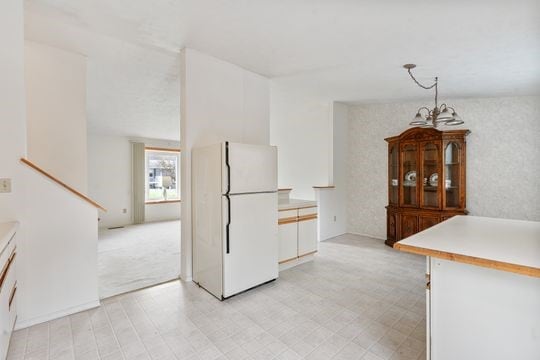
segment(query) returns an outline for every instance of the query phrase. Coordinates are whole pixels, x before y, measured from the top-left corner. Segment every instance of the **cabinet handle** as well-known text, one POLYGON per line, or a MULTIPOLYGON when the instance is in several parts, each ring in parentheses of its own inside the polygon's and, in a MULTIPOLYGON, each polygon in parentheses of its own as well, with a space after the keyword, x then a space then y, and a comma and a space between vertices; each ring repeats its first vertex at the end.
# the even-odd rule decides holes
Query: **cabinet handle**
POLYGON ((8 306, 8 310, 11 310, 11 308, 17 289, 17 283, 16 281, 11 292, 9 299, 8 306))
POLYGON ((298 218, 298 222, 303 221, 313 220, 318 218, 317 214, 309 214, 311 215, 307 215, 299 216, 298 218))

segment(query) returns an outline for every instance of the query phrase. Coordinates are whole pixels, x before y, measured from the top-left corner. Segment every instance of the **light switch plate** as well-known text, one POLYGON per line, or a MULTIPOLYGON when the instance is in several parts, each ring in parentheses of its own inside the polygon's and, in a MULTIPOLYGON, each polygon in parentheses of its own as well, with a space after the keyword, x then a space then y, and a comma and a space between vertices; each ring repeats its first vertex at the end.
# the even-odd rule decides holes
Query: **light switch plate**
POLYGON ((0 193, 10 193, 11 191, 11 179, 9 178, 1 178, 0 181, 0 193))

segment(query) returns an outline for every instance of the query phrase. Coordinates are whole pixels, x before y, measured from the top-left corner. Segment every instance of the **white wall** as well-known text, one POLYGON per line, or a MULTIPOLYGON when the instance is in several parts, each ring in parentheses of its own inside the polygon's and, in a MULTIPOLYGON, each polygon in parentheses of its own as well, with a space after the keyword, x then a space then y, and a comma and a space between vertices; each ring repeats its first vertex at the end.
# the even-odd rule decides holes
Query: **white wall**
POLYGON ((161 221, 176 220, 180 219, 181 215, 181 203, 175 202, 170 203, 148 204, 145 205, 145 222, 152 222, 161 221))
POLYGON ((25 112, 24 77, 23 2, 19 0, 1 0, 0 5, 0 53, 0 162, 0 178, 12 178, 12 193, 0 193, 0 221, 17 220, 22 212, 22 205, 20 200, 23 195, 24 188, 19 159, 25 157, 26 145, 25 112))
POLYGON ((192 269, 191 248, 192 242, 191 219, 191 151, 193 147, 216 143, 227 140, 237 142, 259 144, 269 144, 269 81, 264 77, 245 70, 237 66, 190 49, 183 49, 181 55, 181 137, 182 151, 181 155, 182 245, 181 275, 183 279, 191 279, 192 269))
POLYGON ((40 44, 27 41, 25 45, 25 72, 27 123, 27 147, 29 159, 59 179, 83 193, 87 193, 86 100, 86 58, 79 54, 40 44))
MULTIPOLYGON (((509 97, 507 98, 463 99, 448 100, 456 109, 466 123, 459 128, 468 128, 472 132, 467 139, 467 208, 472 215, 540 221, 540 97, 509 97)), ((396 117, 396 113, 413 116, 418 107, 426 105, 426 101, 412 103, 382 104, 355 106, 350 108, 349 141, 349 172, 348 231, 356 233, 365 234, 383 239, 386 238, 386 220, 385 207, 387 203, 387 144, 383 138, 396 135, 407 129, 410 119, 396 117)))
POLYGON ((97 210, 93 206, 70 193, 63 188, 32 169, 25 167, 23 173, 26 183, 26 196, 18 200, 26 204, 24 214, 21 219, 24 232, 18 238, 18 251, 17 274, 19 290, 18 295, 18 311, 17 328, 21 328, 69 314, 99 306, 97 267, 97 210))
POLYGON ((132 211, 131 204, 132 200, 131 147, 129 140, 125 137, 88 134, 88 190, 89 196, 107 209, 107 212, 99 211, 99 226, 103 227, 124 226, 132 223, 132 211), (122 211, 126 208, 126 214, 122 211))
POLYGON ((316 97, 299 94, 278 80, 273 80, 271 87, 271 103, 270 144, 278 146, 278 182, 280 188, 293 188, 290 198, 315 199, 315 193, 312 186, 330 184, 332 180, 332 137, 333 127, 332 123, 333 111, 332 101, 324 100, 316 97))
POLYGON ((332 106, 332 133, 327 135, 331 138, 332 146, 331 158, 332 156, 331 170, 329 175, 331 184, 336 188, 315 189, 319 210, 318 218, 319 236, 319 240, 321 241, 346 233, 347 221, 347 177, 348 165, 347 161, 348 155, 348 106, 340 103, 334 102, 332 106))
MULTIPOLYGON (((106 208, 107 212, 99 211, 99 226, 105 228, 132 224, 132 164, 131 141, 138 141, 150 146, 179 149, 179 142, 154 139, 134 138, 122 136, 113 136, 90 133, 88 137, 88 192, 90 197, 106 208)), ((180 219, 180 203, 174 203, 170 204, 154 204, 145 206, 145 216, 147 222, 180 219)))

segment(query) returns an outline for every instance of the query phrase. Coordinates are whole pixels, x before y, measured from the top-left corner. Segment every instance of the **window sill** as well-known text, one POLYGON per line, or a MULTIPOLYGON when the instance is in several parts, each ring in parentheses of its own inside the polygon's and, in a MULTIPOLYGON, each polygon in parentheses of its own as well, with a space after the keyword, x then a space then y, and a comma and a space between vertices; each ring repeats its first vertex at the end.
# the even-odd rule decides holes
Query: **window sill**
POLYGON ((179 199, 175 199, 177 200, 166 200, 150 201, 146 201, 145 204, 146 205, 162 204, 169 203, 179 203, 182 201, 179 199))

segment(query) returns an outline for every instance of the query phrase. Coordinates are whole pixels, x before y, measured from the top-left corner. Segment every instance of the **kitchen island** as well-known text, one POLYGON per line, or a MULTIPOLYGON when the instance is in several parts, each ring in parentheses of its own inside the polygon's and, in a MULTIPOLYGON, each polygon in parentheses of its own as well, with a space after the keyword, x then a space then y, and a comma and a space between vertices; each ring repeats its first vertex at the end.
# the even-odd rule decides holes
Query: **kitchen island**
POLYGON ((540 222, 487 218, 472 216, 456 216, 444 222, 396 243, 393 248, 403 251, 427 256, 426 282, 427 314, 427 358, 435 360, 501 359, 540 360, 540 222))

